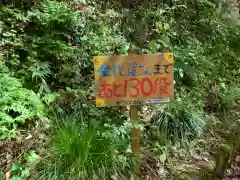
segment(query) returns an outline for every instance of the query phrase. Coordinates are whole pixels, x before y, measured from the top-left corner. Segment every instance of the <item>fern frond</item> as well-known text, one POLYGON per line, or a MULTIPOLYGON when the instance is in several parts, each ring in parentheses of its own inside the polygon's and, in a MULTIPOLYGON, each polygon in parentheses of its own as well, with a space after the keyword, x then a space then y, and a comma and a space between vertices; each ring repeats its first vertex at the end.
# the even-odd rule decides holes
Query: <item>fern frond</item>
POLYGON ((9 139, 14 138, 18 131, 17 125, 19 122, 23 123, 27 120, 30 120, 36 118, 40 118, 43 114, 44 106, 40 99, 34 92, 27 89, 23 88, 21 82, 16 78, 12 77, 8 74, 0 73, 0 123, 1 127, 0 134, 0 139, 9 139))

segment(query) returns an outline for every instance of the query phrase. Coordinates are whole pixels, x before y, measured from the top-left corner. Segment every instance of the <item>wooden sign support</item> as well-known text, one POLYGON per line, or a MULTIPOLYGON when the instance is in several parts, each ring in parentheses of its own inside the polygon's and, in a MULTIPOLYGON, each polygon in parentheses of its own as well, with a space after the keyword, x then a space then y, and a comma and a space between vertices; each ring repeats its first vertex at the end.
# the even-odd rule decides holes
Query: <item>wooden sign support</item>
MULTIPOLYGON (((140 130, 138 128, 134 127, 132 128, 131 141, 131 145, 132 153, 134 158, 135 164, 134 170, 136 175, 140 177, 140 143, 140 130)), ((139 123, 138 114, 138 110, 139 106, 137 105, 134 105, 130 106, 130 118, 132 122, 133 125, 139 123)), ((137 52, 133 49, 130 49, 128 52, 128 54, 134 56, 136 53, 137 52)))
MULTIPOLYGON (((132 129, 131 140, 131 144, 132 152, 134 157, 135 163, 135 168, 134 168, 136 175, 140 176, 140 130, 138 128, 134 127, 132 129)), ((135 124, 139 122, 138 117, 138 107, 140 107, 136 105, 132 105, 131 107, 130 105, 130 117, 133 124, 135 124)))

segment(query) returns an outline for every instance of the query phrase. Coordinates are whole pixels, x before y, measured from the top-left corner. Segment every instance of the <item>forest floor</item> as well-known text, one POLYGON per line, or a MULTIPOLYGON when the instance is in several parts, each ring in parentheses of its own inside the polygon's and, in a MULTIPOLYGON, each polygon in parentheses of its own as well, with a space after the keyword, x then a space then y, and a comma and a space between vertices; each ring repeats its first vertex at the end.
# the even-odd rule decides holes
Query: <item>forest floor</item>
MULTIPOLYGON (((142 152, 142 156, 141 177, 142 180, 179 180, 181 173, 199 169, 199 167, 207 167, 211 166, 212 161, 211 151, 214 151, 215 145, 208 143, 207 147, 201 147, 195 152, 189 154, 186 150, 182 149, 176 149, 174 153, 171 158, 171 168, 169 168, 169 165, 164 165, 160 163, 156 156, 155 156, 146 150, 142 152)), ((36 153, 41 156, 41 152, 44 150, 44 146, 47 140, 43 132, 38 131, 34 130, 36 128, 30 128, 32 129, 25 132, 29 132, 24 134, 16 140, 7 142, 0 142, 0 167, 3 167, 4 173, 6 177, 11 173, 10 168, 11 163, 16 160, 21 160, 25 153, 26 153, 30 150, 35 150, 36 153)), ((217 180, 240 180, 240 153, 231 165, 224 173, 224 177, 217 180)), ((203 180, 197 176, 196 176, 188 176, 193 180, 203 180)), ((212 166, 210 169, 215 167, 212 166)), ((215 141, 216 145, 218 143, 215 141)))
MULTIPOLYGON (((175 148, 171 149, 172 153, 167 155, 165 163, 160 163, 158 157, 153 153, 142 145, 141 166, 141 180, 182 180, 182 174, 198 170, 201 168, 210 169, 214 170, 214 160, 212 155, 217 149, 218 145, 222 143, 222 139, 219 137, 218 139, 216 135, 214 137, 210 138, 206 141, 200 141, 195 143, 191 150, 183 148, 175 148)), ((14 161, 22 161, 24 154, 30 151, 30 150, 34 150, 39 157, 40 157, 45 148, 45 146, 49 140, 43 128, 38 128, 42 126, 41 121, 34 126, 29 126, 22 130, 21 135, 16 140, 8 141, 4 141, 0 142, 0 164, 6 177, 11 173, 10 167, 14 161)), ((238 154, 235 159, 232 163, 223 174, 224 174, 224 177, 216 180, 240 180, 240 154, 238 154)), ((151 116, 153 109, 149 108, 143 112, 144 115, 151 116)), ((195 176, 187 176, 191 178, 190 180, 206 180, 194 175, 195 176)), ((148 122, 150 119, 145 119, 142 121, 148 122)))
POLYGON ((232 166, 228 168, 225 172, 225 174, 223 180, 239 180, 240 178, 240 153, 235 159, 235 161, 230 165, 232 166))

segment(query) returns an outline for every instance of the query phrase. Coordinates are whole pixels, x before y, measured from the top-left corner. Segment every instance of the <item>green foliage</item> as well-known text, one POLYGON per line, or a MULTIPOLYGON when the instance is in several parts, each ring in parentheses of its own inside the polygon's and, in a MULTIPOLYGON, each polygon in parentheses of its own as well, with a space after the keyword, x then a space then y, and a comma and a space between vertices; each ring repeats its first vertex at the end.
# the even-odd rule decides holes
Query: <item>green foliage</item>
MULTIPOLYGON (((217 81, 218 81, 223 77, 229 81, 236 81, 237 67, 239 63, 238 52, 239 54, 239 34, 238 36, 239 30, 238 25, 232 23, 222 16, 224 9, 219 8, 221 3, 208 0, 194 2, 182 0, 183 1, 164 1, 161 5, 161 3, 154 2, 150 8, 147 2, 137 1, 142 3, 142 6, 135 6, 131 12, 134 12, 132 16, 128 18, 131 23, 123 27, 133 26, 135 19, 131 17, 134 16, 144 23, 144 28, 140 27, 133 30, 134 35, 135 34, 143 33, 147 40, 143 40, 139 38, 135 41, 140 45, 145 44, 144 48, 147 48, 142 52, 151 53, 170 51, 174 53, 176 90, 178 91, 181 86, 185 85, 190 88, 195 87, 200 83, 202 86, 197 88, 205 89, 205 90, 209 88, 208 84, 217 81)), ((136 23, 135 26, 141 26, 141 23, 136 23)))
POLYGON ((219 102, 220 104, 220 108, 219 108, 223 114, 223 112, 228 112, 236 107, 238 102, 239 102, 240 98, 239 93, 240 95, 240 88, 232 87, 229 89, 224 89, 224 92, 222 93, 220 93, 220 97, 219 98, 220 102, 219 102))
MULTIPOLYGON (((203 132, 206 119, 203 114, 203 106, 212 106, 213 110, 208 112, 219 117, 236 111, 239 103, 239 72, 240 54, 239 17, 236 10, 233 12, 226 1, 205 0, 191 1, 182 0, 146 1, 137 0, 131 1, 79 1, 67 1, 41 0, 32 2, 26 1, 20 6, 15 2, 13 6, 0 6, 0 13, 0 133, 0 139, 13 139, 19 132, 21 125, 43 116, 43 110, 48 111, 52 109, 64 113, 75 114, 79 119, 69 117, 57 120, 67 123, 59 123, 54 130, 52 141, 47 148, 48 151, 39 165, 37 174, 39 179, 55 179, 80 178, 84 176, 94 179, 99 178, 106 179, 113 175, 112 179, 120 179, 119 175, 129 167, 129 159, 125 156, 119 154, 123 151, 130 152, 129 146, 131 123, 126 120, 127 113, 125 108, 96 108, 94 104, 93 61, 93 56, 98 55, 126 54, 131 44, 141 48, 141 53, 174 52, 174 62, 175 90, 176 100, 153 115, 150 129, 152 141, 157 140, 156 152, 161 163, 171 164, 169 160, 169 150, 172 143, 176 144, 191 140, 203 132), (209 102, 207 98, 212 92, 217 98, 209 102), (41 100, 48 105, 44 107, 41 100)), ((36 163, 38 158, 35 152, 25 153, 27 164, 36 163)), ((16 170, 16 178, 20 178, 22 169, 16 170)), ((235 153, 234 145, 238 148, 238 144, 229 143, 235 153)), ((225 151, 221 157, 230 157, 225 151)), ((232 139, 238 139, 233 135, 232 139)))
POLYGON ((11 176, 10 180, 22 180, 27 179, 30 175, 30 170, 20 163, 16 162, 17 163, 13 163, 11 167, 11 174, 12 178, 11 176))
POLYGON ((79 88, 81 83, 85 83, 89 84, 89 77, 92 72, 91 68, 93 67, 92 59, 94 55, 104 55, 113 54, 118 49, 126 44, 126 41, 119 31, 118 24, 112 27, 112 23, 118 18, 108 12, 104 12, 94 11, 94 7, 87 5, 87 10, 77 11, 73 10, 68 3, 47 0, 41 2, 39 8, 31 10, 27 12, 3 7, 0 16, 3 20, 1 23, 0 36, 4 38, 0 42, 2 47, 4 47, 3 56, 8 67, 24 79, 24 83, 27 87, 36 91, 45 92, 49 92, 53 90, 65 89, 66 86, 75 88, 79 88), (9 18, 4 19, 5 15, 9 18))
MULTIPOLYGON (((92 91, 86 90, 85 85, 92 86, 92 69, 93 65, 92 60, 94 55, 102 55, 112 54, 126 44, 126 40, 121 34, 118 27, 119 23, 112 27, 112 23, 119 18, 114 15, 114 11, 103 12, 95 11, 93 6, 89 4, 87 11, 83 10, 75 11, 67 2, 47 1, 41 1, 38 7, 26 11, 8 7, 1 7, 0 17, 1 21, 0 32, 0 51, 1 67, 4 72, 20 79, 19 83, 25 88, 32 90, 38 93, 48 105, 56 99, 50 95, 58 96, 61 101, 65 101, 65 99, 52 92, 63 91, 70 87, 75 91, 84 91, 84 97, 82 93, 74 92, 74 101, 63 102, 69 107, 73 107, 74 111, 78 111, 82 104, 88 104, 85 108, 88 111, 96 113, 93 103, 87 103, 88 97, 93 95, 92 91)), ((14 134, 17 127, 16 123, 9 129, 12 122, 1 127, 2 132, 10 131, 14 134)), ((27 118, 20 118, 21 122, 34 117, 35 112, 33 109, 29 115, 28 110, 21 115, 27 118)), ((10 136, 8 132, 3 135, 10 138, 15 135, 10 136)), ((102 114, 106 114, 104 110, 99 110, 102 114)), ((16 90, 14 93, 22 94, 16 90)), ((63 111, 67 109, 61 107, 63 111)))
MULTIPOLYGON (((108 179, 112 177, 119 179, 123 175, 125 168, 129 168, 129 163, 127 159, 119 153, 118 148, 119 145, 117 139, 122 139, 113 134, 110 136, 111 131, 105 131, 101 128, 97 128, 94 124, 86 124, 82 122, 77 119, 73 119, 70 115, 68 117, 59 119, 57 120, 58 124, 55 125, 55 129, 53 134, 53 138, 50 146, 42 160, 42 161, 37 167, 39 173, 37 179, 70 179, 73 177, 80 179, 83 177, 90 179, 101 179, 99 178, 108 179)), ((120 133, 117 135, 121 135, 120 133)))
MULTIPOLYGON (((225 173, 227 169, 231 167, 231 165, 234 161, 238 154, 240 149, 240 144, 238 140, 240 136, 239 129, 239 122, 232 120, 227 119, 223 124, 221 128, 222 128, 221 132, 224 132, 224 134, 220 134, 222 143, 217 144, 217 148, 215 149, 214 150, 212 159, 215 161, 210 164, 209 163, 211 162, 206 162, 206 165, 199 165, 199 169, 194 171, 195 172, 187 172, 187 174, 194 174, 201 178, 202 179, 214 179, 223 178, 225 173)), ((216 127, 214 128, 218 128, 220 127, 216 127)))
POLYGON ((221 83, 217 89, 211 90, 211 99, 209 96, 208 99, 209 99, 206 106, 208 112, 213 113, 218 117, 226 117, 224 116, 230 114, 234 113, 234 110, 237 109, 239 101, 239 94, 240 92, 238 87, 231 85, 232 86, 227 86, 225 81, 223 80, 219 82, 221 83))
POLYGON ((152 132, 154 137, 158 139, 159 138, 166 142, 170 140, 174 143, 178 143, 178 142, 182 143, 186 140, 190 140, 196 137, 202 133, 205 123, 203 115, 203 113, 193 106, 188 103, 180 102, 176 102, 176 101, 171 103, 163 109, 158 111, 151 117, 152 125, 151 123, 152 129, 150 129, 152 132))
POLYGON ((5 179, 5 177, 2 167, 0 170, 0 179, 2 179, 0 180, 5 179))
POLYGON ((74 12, 67 3, 54 1, 48 0, 43 0, 41 4, 41 8, 36 10, 37 11, 29 12, 28 14, 31 18, 35 17, 42 26, 42 28, 46 28, 49 32, 51 30, 57 32, 62 33, 67 30, 69 30, 69 26, 70 27, 77 22, 77 12, 74 12))
POLYGON ((223 139, 224 139, 224 143, 223 144, 219 144, 217 151, 214 154, 214 158, 216 162, 216 165, 213 173, 212 174, 214 178, 217 177, 223 177, 225 170, 230 167, 232 162, 234 161, 240 150, 240 144, 238 140, 240 136, 239 129, 240 125, 238 121, 235 121, 229 120, 233 122, 227 124, 227 123, 224 124, 224 128, 225 132, 223 139))
POLYGON ((27 120, 31 120, 35 118, 39 118, 43 117, 44 106, 41 101, 39 97, 32 91, 22 87, 21 81, 5 73, 0 73, 0 108, 1 106, 0 115, 0 125, 1 123, 0 132, 0 139, 11 139, 16 137, 19 132, 18 125, 25 123, 27 120))
POLYGON ((26 152, 23 157, 24 157, 25 165, 26 163, 27 167, 29 167, 34 168, 37 163, 38 163, 40 158, 39 155, 38 156, 34 150, 29 150, 31 151, 26 152))

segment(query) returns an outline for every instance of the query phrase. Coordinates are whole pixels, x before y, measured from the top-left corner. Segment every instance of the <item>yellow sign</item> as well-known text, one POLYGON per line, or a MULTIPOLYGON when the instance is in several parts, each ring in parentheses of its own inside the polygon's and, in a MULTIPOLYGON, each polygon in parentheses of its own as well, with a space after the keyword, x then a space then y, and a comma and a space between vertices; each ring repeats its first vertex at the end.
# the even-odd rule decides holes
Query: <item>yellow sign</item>
POLYGON ((94 57, 94 66, 96 89, 96 106, 100 107, 113 106, 121 106, 134 105, 156 103, 164 103, 169 102, 170 99, 174 98, 173 57, 173 53, 161 53, 163 54, 143 55, 115 56, 98 56, 94 57))

